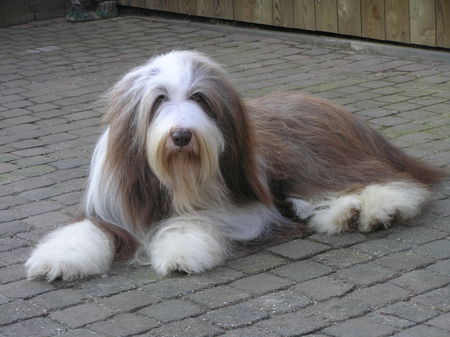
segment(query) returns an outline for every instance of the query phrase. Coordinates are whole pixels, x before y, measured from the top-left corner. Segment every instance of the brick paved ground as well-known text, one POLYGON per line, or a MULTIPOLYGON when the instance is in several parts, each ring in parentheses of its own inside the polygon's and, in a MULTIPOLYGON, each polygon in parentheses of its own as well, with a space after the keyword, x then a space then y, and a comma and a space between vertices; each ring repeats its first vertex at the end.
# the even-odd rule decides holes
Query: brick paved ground
POLYGON ((257 96, 276 90, 302 90, 329 98, 348 107, 409 152, 442 166, 448 166, 450 158, 450 61, 414 60, 415 52, 411 49, 410 58, 397 58, 347 50, 303 40, 300 36, 214 26, 146 17, 120 17, 116 19, 77 24, 56 20, 0 29, 0 336, 212 336, 350 336, 449 336, 450 306, 449 182, 442 183, 425 213, 405 226, 368 235, 356 233, 334 236, 314 235, 269 247, 229 262, 224 266, 199 275, 159 278, 148 268, 117 266, 106 275, 76 282, 50 284, 25 280, 22 265, 35 241, 55 226, 68 222, 76 210, 86 179, 89 158, 100 129, 100 113, 91 104, 123 73, 154 54, 173 49, 194 48, 210 54, 226 65, 235 84, 245 96, 257 96))

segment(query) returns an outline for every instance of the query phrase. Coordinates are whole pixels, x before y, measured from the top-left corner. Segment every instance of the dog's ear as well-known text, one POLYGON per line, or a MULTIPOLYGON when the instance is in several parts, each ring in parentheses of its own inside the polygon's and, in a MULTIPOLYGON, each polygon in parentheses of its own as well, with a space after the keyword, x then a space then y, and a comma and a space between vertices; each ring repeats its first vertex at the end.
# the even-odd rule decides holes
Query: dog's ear
POLYGON ((226 112, 222 124, 224 126, 226 147, 220 160, 221 173, 233 198, 240 202, 255 198, 255 197, 268 206, 272 204, 271 196, 266 183, 262 181, 263 173, 257 163, 255 151, 255 135, 244 104, 236 92, 230 92, 230 96, 227 100, 226 112))
POLYGON ((138 89, 135 85, 142 76, 138 67, 132 72, 126 75, 111 89, 104 95, 105 113, 104 120, 109 126, 109 134, 105 160, 106 169, 118 185, 117 191, 122 194, 121 198, 123 211, 133 225, 138 226, 143 225, 148 226, 168 215, 170 204, 170 198, 160 184, 157 178, 148 166, 145 151, 145 132, 146 122, 142 118, 148 118, 148 114, 142 114, 139 110, 146 110, 147 106, 153 104, 153 96, 144 98, 143 91, 138 89))
POLYGON ((220 157, 220 168, 222 176, 233 200, 237 203, 243 203, 255 200, 259 200, 268 206, 272 206, 272 199, 268 188, 262 178, 264 173, 260 171, 257 162, 255 151, 255 135, 244 104, 239 95, 225 78, 218 73, 204 82, 208 104, 209 114, 215 118, 217 124, 223 135, 225 142, 225 148, 220 157))

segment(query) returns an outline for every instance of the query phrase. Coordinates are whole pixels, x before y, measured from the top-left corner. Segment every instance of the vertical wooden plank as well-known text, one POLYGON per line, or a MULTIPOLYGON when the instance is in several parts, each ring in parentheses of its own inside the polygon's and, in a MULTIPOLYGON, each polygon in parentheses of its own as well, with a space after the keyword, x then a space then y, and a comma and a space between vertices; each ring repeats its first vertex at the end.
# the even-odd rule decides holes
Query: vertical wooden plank
POLYGON ((410 0, 410 20, 411 42, 416 44, 432 46, 436 46, 436 15, 435 0, 429 0, 425 1, 421 0, 410 0))
POLYGON ((338 30, 340 34, 344 34, 356 36, 361 36, 361 10, 360 1, 350 0, 338 0, 338 30))
POLYGON ((234 0, 234 18, 239 21, 250 22, 255 23, 266 24, 270 25, 273 24, 272 0, 234 0))
POLYGON ((382 40, 386 39, 385 38, 385 15, 384 0, 361 0, 361 12, 362 32, 362 36, 364 37, 382 40))
POLYGON ((162 1, 160 0, 145 0, 145 5, 143 6, 147 9, 152 9, 161 10, 162 8, 162 1))
POLYGON ((410 42, 409 1, 410 0, 385 0, 386 26, 386 40, 393 41, 408 43, 410 42))
POLYGON ((214 16, 218 18, 228 19, 230 20, 234 19, 234 7, 233 0, 215 0, 214 16))
POLYGON ((128 3, 129 6, 133 7, 144 8, 145 6, 145 1, 143 0, 129 0, 128 3))
POLYGON ((179 0, 180 4, 179 3, 180 8, 180 12, 184 14, 192 15, 196 15, 197 13, 197 0, 179 0))
POLYGON ((201 16, 210 17, 215 17, 215 2, 217 1, 205 0, 198 0, 197 3, 197 15, 201 16))
POLYGON ((315 17, 315 11, 314 0, 294 0, 294 24, 295 28, 303 29, 308 30, 316 30, 315 17))
POLYGON ((331 32, 338 33, 337 14, 337 0, 316 0, 315 3, 316 30, 321 31, 331 32))
POLYGON ((162 0, 162 9, 166 11, 179 13, 180 11, 180 4, 179 0, 162 0))
POLYGON ((450 48, 450 0, 436 0, 436 12, 437 46, 446 48, 450 48))
POLYGON ((273 23, 275 26, 288 27, 294 27, 294 9, 293 0, 273 0, 273 23))

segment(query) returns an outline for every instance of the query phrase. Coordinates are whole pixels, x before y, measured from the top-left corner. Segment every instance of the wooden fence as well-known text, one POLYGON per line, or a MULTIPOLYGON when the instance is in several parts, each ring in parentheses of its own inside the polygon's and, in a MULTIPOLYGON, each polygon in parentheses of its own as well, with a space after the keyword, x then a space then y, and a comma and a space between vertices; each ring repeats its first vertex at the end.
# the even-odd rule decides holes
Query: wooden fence
POLYGON ((394 41, 409 44, 415 44, 428 46, 450 48, 450 0, 117 0, 120 5, 158 10, 212 18, 216 18, 314 31, 321 31, 380 40, 394 41))

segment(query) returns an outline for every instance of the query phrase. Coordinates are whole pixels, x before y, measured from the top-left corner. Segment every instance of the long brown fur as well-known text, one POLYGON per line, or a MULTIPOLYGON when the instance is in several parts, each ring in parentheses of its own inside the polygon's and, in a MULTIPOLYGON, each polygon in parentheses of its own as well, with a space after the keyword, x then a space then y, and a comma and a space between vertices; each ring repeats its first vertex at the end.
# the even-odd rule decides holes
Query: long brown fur
MULTIPOLYGON (((219 159, 221 174, 232 201, 238 206, 258 200, 271 207, 273 203, 286 218, 295 218, 290 202, 286 201, 287 196, 304 199, 322 198, 331 192, 341 192, 358 189, 371 184, 402 180, 417 182, 426 185, 436 183, 442 176, 442 172, 417 159, 413 158, 391 144, 381 135, 344 109, 326 100, 298 93, 274 95, 243 101, 221 73, 198 62, 194 67, 195 73, 191 93, 192 97, 216 123, 225 138, 225 149, 219 159)), ((126 214, 135 230, 149 229, 155 224, 171 216, 170 194, 159 182, 146 161, 145 151, 134 141, 136 131, 133 116, 122 114, 131 100, 127 100, 125 93, 113 92, 106 119, 110 126, 110 136, 106 163, 118 183, 126 214)), ((118 243, 127 244, 134 241, 123 237, 126 232, 112 232, 118 243)), ((101 228, 115 227, 102 224, 101 228)), ((124 255, 130 255, 126 249, 124 255)))
POLYGON ((435 183, 442 177, 442 172, 421 161, 410 156, 391 144, 380 134, 342 108, 324 99, 296 93, 290 94, 273 95, 246 101, 250 118, 255 130, 256 136, 257 151, 267 161, 269 184, 272 191, 280 199, 294 195, 304 199, 320 197, 329 192, 339 192, 355 186, 399 180, 412 180, 427 185, 435 183))

